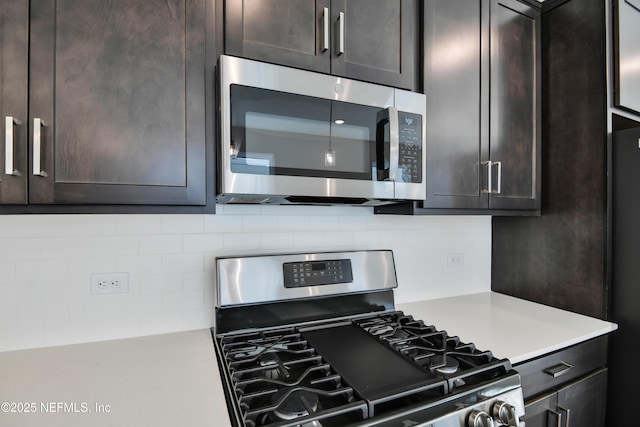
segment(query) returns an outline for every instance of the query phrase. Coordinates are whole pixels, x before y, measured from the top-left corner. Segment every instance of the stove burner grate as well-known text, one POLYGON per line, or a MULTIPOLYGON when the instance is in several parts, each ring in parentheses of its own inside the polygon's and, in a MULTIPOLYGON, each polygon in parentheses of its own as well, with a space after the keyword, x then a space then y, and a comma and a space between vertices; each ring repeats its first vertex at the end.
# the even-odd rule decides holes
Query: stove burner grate
POLYGON ((260 332, 220 338, 220 347, 228 368, 234 394, 245 426, 250 427, 268 426, 325 427, 339 426, 366 418, 368 411, 367 405, 356 397, 354 392, 320 355, 295 331, 285 329, 279 335, 273 332, 260 332))

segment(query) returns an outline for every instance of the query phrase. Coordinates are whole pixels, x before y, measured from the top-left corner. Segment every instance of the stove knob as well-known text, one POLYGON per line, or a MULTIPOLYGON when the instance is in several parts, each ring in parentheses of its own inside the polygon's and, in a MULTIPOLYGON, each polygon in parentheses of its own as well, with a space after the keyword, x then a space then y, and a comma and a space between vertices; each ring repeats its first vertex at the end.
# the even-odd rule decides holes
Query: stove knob
POLYGON ((512 405, 506 402, 498 400, 494 404, 492 409, 493 417, 501 423, 507 426, 519 427, 520 425, 518 415, 515 407, 512 405))
POLYGON ((469 414, 467 422, 467 427, 494 427, 494 422, 490 415, 483 411, 475 410, 469 414))

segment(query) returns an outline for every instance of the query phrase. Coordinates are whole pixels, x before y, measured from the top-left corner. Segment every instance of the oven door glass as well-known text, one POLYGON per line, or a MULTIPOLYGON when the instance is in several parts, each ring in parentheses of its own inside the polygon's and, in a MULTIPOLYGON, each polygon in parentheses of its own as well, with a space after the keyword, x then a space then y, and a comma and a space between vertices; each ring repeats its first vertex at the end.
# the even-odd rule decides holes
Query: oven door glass
POLYGON ((378 117, 385 109, 234 84, 230 86, 231 108, 231 171, 234 173, 332 178, 374 181, 378 179, 377 170, 388 168, 389 139, 389 122, 380 122, 378 117), (378 164, 377 152, 381 158, 378 164))

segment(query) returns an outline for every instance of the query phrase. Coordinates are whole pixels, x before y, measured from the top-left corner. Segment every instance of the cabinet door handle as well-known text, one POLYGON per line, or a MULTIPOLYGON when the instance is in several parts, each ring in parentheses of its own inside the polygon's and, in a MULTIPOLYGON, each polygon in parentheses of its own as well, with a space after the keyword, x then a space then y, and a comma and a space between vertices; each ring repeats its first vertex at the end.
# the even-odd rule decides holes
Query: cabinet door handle
POLYGON ((546 374, 550 375, 554 378, 556 378, 567 373, 572 369, 575 367, 571 364, 560 360, 560 364, 551 367, 543 370, 546 374))
POLYGON ((549 409, 547 415, 547 423, 549 426, 562 427, 562 415, 559 413, 555 411, 549 409), (555 417, 555 423, 551 418, 551 417, 555 417))
POLYGON ((33 139, 33 176, 39 176, 46 177, 47 173, 41 169, 41 164, 42 137, 41 128, 47 126, 43 120, 39 118, 34 118, 33 139))
POLYGON ((566 414, 565 419, 566 419, 564 427, 570 427, 570 409, 568 409, 558 405, 558 409, 566 414))
POLYGON ((500 161, 496 161, 498 162, 493 162, 493 164, 497 165, 497 190, 491 192, 494 194, 501 194, 502 178, 502 162, 500 161))
POLYGON ((339 36, 338 55, 344 54, 345 50, 345 13, 343 12, 339 12, 338 21, 339 32, 339 36))
POLYGON ((487 189, 482 189, 482 194, 487 194, 492 192, 492 168, 493 162, 491 161, 485 161, 480 164, 484 166, 486 165, 487 167, 487 189))
POLYGON ((327 51, 329 48, 329 30, 330 32, 329 25, 330 19, 329 12, 329 8, 324 6, 323 11, 323 36, 322 51, 327 51))
POLYGON ((12 175, 16 176, 20 175, 19 171, 14 169, 14 126, 18 126, 22 123, 17 119, 11 116, 7 116, 5 119, 5 175, 12 175))

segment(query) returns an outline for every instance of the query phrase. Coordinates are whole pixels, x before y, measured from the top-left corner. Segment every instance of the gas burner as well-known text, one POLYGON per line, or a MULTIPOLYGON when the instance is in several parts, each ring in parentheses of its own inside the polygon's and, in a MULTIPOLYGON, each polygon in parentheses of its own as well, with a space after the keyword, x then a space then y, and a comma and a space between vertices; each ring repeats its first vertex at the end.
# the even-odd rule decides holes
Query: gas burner
POLYGON ((430 368, 434 371, 440 374, 447 375, 455 374, 459 368, 459 362, 455 358, 451 357, 447 357, 446 353, 441 355, 434 355, 430 360, 430 368))
POLYGON ((271 401, 278 406, 273 412, 275 416, 282 420, 291 420, 309 415, 317 411, 319 399, 317 394, 307 390, 301 389, 294 389, 293 391, 279 392, 274 394, 271 401))
POLYGON ((258 361, 259 366, 265 368, 263 372, 264 378, 273 380, 275 379, 279 379, 283 377, 288 378, 290 377, 289 369, 284 365, 276 353, 267 353, 259 356, 258 361))

